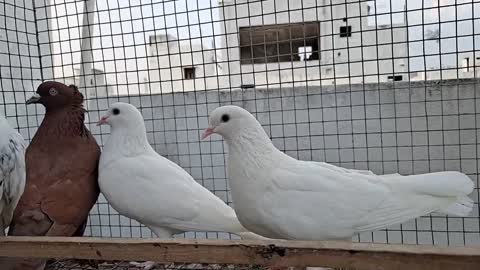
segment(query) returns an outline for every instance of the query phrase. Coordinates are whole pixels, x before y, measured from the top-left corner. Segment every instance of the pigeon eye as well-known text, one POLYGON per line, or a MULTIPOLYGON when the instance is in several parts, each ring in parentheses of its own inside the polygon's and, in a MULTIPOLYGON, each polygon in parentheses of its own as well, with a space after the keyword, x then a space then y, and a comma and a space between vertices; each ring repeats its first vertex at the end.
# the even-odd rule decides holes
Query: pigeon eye
POLYGON ((49 88, 49 93, 51 96, 55 96, 59 93, 58 92, 55 88, 51 88, 50 90, 49 88))
POLYGON ((230 118, 228 114, 223 114, 221 118, 222 122, 228 122, 230 118))
POLYGON ((112 112, 114 115, 118 115, 120 112, 121 111, 117 108, 114 108, 112 111, 112 112))

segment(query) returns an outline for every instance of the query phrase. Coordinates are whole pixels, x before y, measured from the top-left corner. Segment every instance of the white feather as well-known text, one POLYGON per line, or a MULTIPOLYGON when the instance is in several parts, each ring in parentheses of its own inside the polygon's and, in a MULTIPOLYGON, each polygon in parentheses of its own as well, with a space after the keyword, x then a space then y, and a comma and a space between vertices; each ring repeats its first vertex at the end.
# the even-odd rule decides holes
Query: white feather
POLYGON ((12 219, 14 210, 17 205, 20 198, 24 191, 25 183, 25 150, 26 146, 23 137, 9 125, 6 119, 2 116, 0 116, 0 235, 5 234, 5 229, 9 226, 12 219))
POLYGON ((288 239, 309 240, 348 239, 356 233, 380 229, 434 212, 440 212, 462 216, 466 216, 472 210, 473 202, 468 196, 473 190, 473 181, 460 172, 443 172, 409 176, 394 174, 378 176, 369 171, 347 169, 321 162, 298 161, 276 149, 256 119, 246 111, 236 106, 225 106, 215 109, 210 116, 210 127, 225 138, 229 150, 228 165, 229 179, 236 213, 242 224, 251 231, 267 237, 288 239))
POLYGON ((240 224, 233 209, 216 196, 193 179, 188 173, 175 163, 157 154, 149 144, 147 140, 143 118, 136 108, 129 104, 118 103, 111 106, 120 110, 120 114, 116 115, 110 114, 109 121, 112 127, 112 131, 101 155, 99 171, 99 184, 102 192, 112 207, 121 214, 134 219, 147 226, 160 237, 170 237, 176 233, 191 231, 219 231, 250 235, 246 229, 240 224))

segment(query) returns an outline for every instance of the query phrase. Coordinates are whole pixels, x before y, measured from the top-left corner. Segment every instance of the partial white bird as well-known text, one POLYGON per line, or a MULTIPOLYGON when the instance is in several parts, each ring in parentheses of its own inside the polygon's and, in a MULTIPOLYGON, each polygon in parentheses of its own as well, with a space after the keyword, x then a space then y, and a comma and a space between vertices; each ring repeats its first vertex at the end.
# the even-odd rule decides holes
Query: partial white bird
POLYGON ((202 140, 215 132, 223 137, 228 145, 228 173, 235 211, 242 225, 251 231, 266 237, 297 240, 345 240, 360 232, 377 230, 434 212, 439 212, 451 215, 467 216, 474 205, 473 200, 468 196, 474 189, 473 181, 467 176, 459 172, 440 172, 408 176, 398 174, 386 175, 376 175, 370 171, 351 170, 320 162, 301 161, 284 154, 275 147, 260 124, 251 113, 237 106, 223 106, 214 110, 209 117, 209 126, 205 131, 202 140))
MULTIPOLYGON (((212 193, 193 179, 186 171, 176 164, 155 152, 148 142, 143 118, 141 114, 133 105, 125 103, 116 103, 111 105, 106 115, 102 117, 98 124, 107 124, 111 126, 111 133, 105 145, 100 158, 99 169, 99 184, 101 191, 113 208, 121 214, 136 220, 149 228, 160 238, 172 238, 174 234, 191 231, 222 232, 228 232, 236 234, 245 239, 265 239, 260 236, 250 232, 240 224, 233 209, 212 193)), ((152 264, 146 263, 145 268, 150 268, 152 264)))
POLYGON ((26 144, 22 136, 10 126, 7 120, 2 116, 0 116, 0 236, 5 236, 5 229, 9 226, 13 216, 13 213, 23 192, 24 192, 26 171, 25 164, 25 154, 26 144))

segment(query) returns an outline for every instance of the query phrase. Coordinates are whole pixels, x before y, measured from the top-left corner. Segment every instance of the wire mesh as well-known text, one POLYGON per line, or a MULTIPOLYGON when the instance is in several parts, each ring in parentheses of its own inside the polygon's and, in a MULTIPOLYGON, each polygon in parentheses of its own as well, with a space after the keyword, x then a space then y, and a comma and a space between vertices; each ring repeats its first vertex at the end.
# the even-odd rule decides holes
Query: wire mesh
MULTIPOLYGON (((94 126, 100 115, 114 101, 130 102, 142 110, 149 140, 157 152, 182 166, 198 181, 225 201, 231 204, 225 164, 225 146, 218 136, 209 141, 199 141, 200 131, 207 126, 208 113, 220 105, 237 104, 253 112, 279 149, 296 158, 327 162, 349 168, 369 169, 378 174, 394 173, 415 174, 444 170, 463 171, 475 181, 476 187, 472 197, 476 203, 471 217, 462 218, 431 215, 380 231, 361 234, 354 239, 363 242, 451 245, 476 245, 480 243, 478 143, 479 104, 477 75, 480 10, 478 1, 308 0, 238 0, 234 1, 158 0, 107 1, 41 0, 34 1, 4 0, 0 3, 0 40, 2 109, 27 140, 31 139, 43 116, 43 107, 25 107, 24 100, 41 81, 51 79, 79 85, 87 98, 88 126, 102 145, 108 136, 108 128, 94 126)), ((153 237, 145 226, 116 213, 101 196, 91 213, 86 235, 107 237, 153 237)), ((235 236, 225 233, 186 233, 177 237, 230 238, 235 236)))

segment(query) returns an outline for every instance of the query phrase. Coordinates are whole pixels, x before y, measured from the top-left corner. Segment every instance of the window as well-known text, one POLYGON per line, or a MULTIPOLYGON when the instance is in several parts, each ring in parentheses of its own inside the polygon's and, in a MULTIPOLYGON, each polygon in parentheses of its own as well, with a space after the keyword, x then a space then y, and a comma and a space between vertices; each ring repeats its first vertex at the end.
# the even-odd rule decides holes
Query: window
POLYGON ((184 68, 183 71, 184 79, 195 79, 195 68, 193 67, 187 67, 189 68, 184 68))
POLYGON ((351 26, 340 26, 340 37, 351 37, 352 33, 351 26))
POLYGON ((392 75, 394 76, 390 76, 386 77, 389 79, 387 80, 394 81, 403 81, 403 75, 392 75))
POLYGON ((319 60, 319 22, 307 22, 305 23, 272 25, 264 26, 244 27, 240 27, 239 31, 240 35, 240 52, 241 64, 273 63, 278 62, 304 61, 315 60, 319 60))

